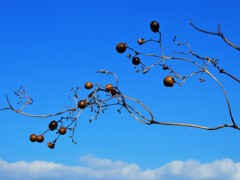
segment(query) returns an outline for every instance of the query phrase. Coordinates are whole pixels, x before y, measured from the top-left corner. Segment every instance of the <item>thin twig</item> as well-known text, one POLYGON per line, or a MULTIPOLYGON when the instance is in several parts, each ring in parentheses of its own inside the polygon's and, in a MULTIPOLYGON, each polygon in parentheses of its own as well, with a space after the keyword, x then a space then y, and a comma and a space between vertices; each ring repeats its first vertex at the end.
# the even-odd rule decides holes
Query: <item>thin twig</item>
POLYGON ((220 30, 220 25, 218 25, 218 32, 213 32, 204 30, 196 26, 191 22, 193 21, 190 21, 190 25, 194 28, 199 31, 207 34, 216 35, 222 38, 225 42, 225 43, 234 48, 237 50, 240 50, 240 47, 234 44, 227 39, 220 30))
POLYGON ((159 122, 154 120, 150 123, 153 124, 165 125, 170 126, 178 126, 189 127, 201 129, 206 130, 216 130, 228 127, 230 128, 234 128, 240 130, 239 128, 234 126, 235 125, 228 124, 224 124, 214 127, 210 127, 197 125, 193 124, 181 123, 163 122, 159 122))
POLYGON ((74 111, 78 108, 77 107, 68 109, 63 111, 52 114, 41 115, 37 115, 25 113, 20 110, 18 110, 14 109, 9 100, 8 96, 6 95, 7 102, 11 110, 14 111, 14 112, 25 116, 39 118, 47 118, 57 116, 63 114, 67 112, 74 111))

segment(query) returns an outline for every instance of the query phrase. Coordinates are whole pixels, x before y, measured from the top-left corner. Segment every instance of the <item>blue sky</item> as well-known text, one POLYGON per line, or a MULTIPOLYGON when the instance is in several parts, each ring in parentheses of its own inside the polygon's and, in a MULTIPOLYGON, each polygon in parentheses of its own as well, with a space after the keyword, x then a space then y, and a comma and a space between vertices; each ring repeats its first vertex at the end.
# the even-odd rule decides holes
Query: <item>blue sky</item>
MULTIPOLYGON (((157 67, 153 68, 146 74, 136 73, 130 61, 122 54, 118 54, 115 49, 117 42, 126 42, 132 47, 148 52, 160 53, 154 44, 138 47, 137 38, 157 38, 156 34, 152 33, 148 24, 153 20, 157 20, 160 24, 160 28, 163 35, 163 45, 167 54, 178 47, 171 41, 175 34, 180 42, 188 41, 194 52, 219 59, 222 67, 239 77, 239 52, 228 46, 218 37, 203 34, 193 29, 189 24, 190 19, 198 26, 211 31, 216 31, 219 22, 224 33, 233 43, 240 44, 239 34, 240 30, 238 10, 239 1, 102 1, 20 1, 8 1, 0 0, 0 54, 1 72, 0 107, 6 107, 5 94, 8 94, 13 104, 17 100, 12 93, 23 85, 34 101, 33 105, 26 108, 26 112, 36 114, 54 113, 65 109, 65 105, 73 105, 73 101, 69 101, 68 96, 72 87, 83 86, 86 81, 103 84, 115 81, 112 77, 96 74, 97 70, 104 69, 117 73, 119 80, 119 87, 122 92, 143 102, 153 113, 156 121, 189 122, 212 126, 230 122, 224 97, 218 85, 212 80, 206 77, 206 83, 199 83, 197 77, 190 78, 182 87, 165 88, 161 81, 168 73, 157 67)), ((64 177, 91 179, 164 179, 174 178, 193 179, 197 177, 201 179, 217 179, 221 177, 229 179, 238 179, 240 143, 239 132, 232 129, 224 129, 213 132, 189 128, 161 126, 156 125, 148 126, 139 122, 131 117, 127 112, 117 113, 115 107, 111 107, 95 121, 89 124, 88 120, 92 115, 90 111, 86 109, 80 117, 76 131, 76 146, 67 135, 59 140, 54 150, 49 149, 45 144, 55 138, 54 133, 47 133, 45 142, 41 144, 29 142, 29 135, 33 133, 41 134, 46 129, 49 122, 55 118, 39 119, 22 116, 9 111, 1 111, 0 152, 0 175, 6 179, 16 179, 26 177, 30 179, 37 178, 54 179, 60 174, 64 177)), ((213 73, 217 75, 227 90, 236 122, 240 119, 238 108, 240 104, 238 84, 227 77, 219 74, 215 69, 211 69, 213 73)), ((183 71, 193 68, 182 63, 172 65, 183 71)), ((84 98, 89 91, 81 90, 79 95, 84 98)), ((155 59, 148 59, 150 64, 155 59)))

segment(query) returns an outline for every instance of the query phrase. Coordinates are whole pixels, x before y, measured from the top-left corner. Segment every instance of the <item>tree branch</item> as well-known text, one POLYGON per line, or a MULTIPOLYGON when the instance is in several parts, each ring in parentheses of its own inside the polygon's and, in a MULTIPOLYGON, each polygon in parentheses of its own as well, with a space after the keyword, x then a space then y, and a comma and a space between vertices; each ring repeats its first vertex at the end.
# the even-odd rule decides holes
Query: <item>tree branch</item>
POLYGON ((235 49, 240 51, 240 47, 234 44, 226 38, 223 34, 220 29, 220 25, 218 25, 218 32, 213 32, 204 30, 200 28, 193 24, 191 20, 190 21, 190 25, 197 30, 204 33, 218 36, 222 38, 225 42, 225 43, 234 48, 235 48, 235 49))

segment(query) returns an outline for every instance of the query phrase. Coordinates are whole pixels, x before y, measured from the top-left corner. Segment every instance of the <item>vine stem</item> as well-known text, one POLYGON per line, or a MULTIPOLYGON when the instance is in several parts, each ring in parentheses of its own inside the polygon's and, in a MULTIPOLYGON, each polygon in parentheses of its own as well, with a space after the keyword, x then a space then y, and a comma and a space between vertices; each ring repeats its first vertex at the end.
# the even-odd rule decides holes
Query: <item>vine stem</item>
POLYGON ((125 103, 124 106, 124 107, 132 116, 133 117, 137 120, 143 123, 148 124, 154 119, 152 112, 146 107, 147 106, 143 104, 143 103, 136 99, 125 95, 120 95, 127 99, 131 100, 142 106, 149 114, 150 115, 150 119, 147 118, 141 114, 135 109, 131 106, 125 103), (139 119, 137 116, 132 113, 132 111, 133 111, 144 120, 139 119), (146 120, 147 122, 147 123, 145 122, 146 120))
POLYGON ((197 30, 204 33, 214 35, 221 37, 224 41, 225 43, 234 48, 235 48, 235 49, 240 51, 240 47, 234 44, 227 39, 223 34, 220 29, 220 25, 218 25, 218 32, 212 32, 204 30, 194 25, 190 19, 190 25, 197 30))
POLYGON ((210 127, 198 125, 193 124, 181 123, 164 122, 159 122, 154 120, 150 123, 153 124, 165 125, 176 126, 180 126, 189 127, 201 129, 208 130, 216 130, 221 129, 226 127, 233 128, 240 130, 240 128, 233 126, 235 125, 229 124, 224 124, 214 127, 210 127))
POLYGON ((220 81, 212 74, 206 69, 205 68, 205 72, 216 81, 222 90, 225 97, 226 102, 228 107, 229 114, 232 122, 234 126, 234 127, 238 129, 238 127, 234 120, 232 112, 230 103, 229 99, 227 95, 227 93, 224 87, 220 81))
POLYGON ((137 120, 145 124, 151 125, 152 124, 164 125, 175 126, 191 127, 194 128, 208 130, 216 130, 228 127, 229 128, 234 128, 240 130, 240 128, 234 124, 224 124, 214 127, 210 127, 193 124, 184 123, 176 122, 165 122, 155 121, 152 113, 143 103, 136 99, 131 97, 127 96, 124 95, 125 98, 133 101, 141 105, 149 114, 151 118, 149 119, 146 118, 134 109, 129 105, 124 106, 127 111, 137 120), (145 120, 143 120, 139 119, 136 115, 133 114, 131 110, 132 110, 142 118, 145 120))
POLYGON ((6 95, 7 102, 10 108, 9 109, 15 112, 15 113, 30 117, 41 118, 47 118, 60 115, 66 113, 66 112, 75 111, 78 107, 71 108, 63 111, 52 114, 40 115, 36 115, 25 113, 20 110, 14 109, 9 100, 8 96, 6 95))
MULTIPOLYGON (((192 74, 194 75, 197 73, 204 72, 208 74, 211 78, 213 78, 221 88, 224 94, 227 103, 230 116, 231 119, 233 124, 224 124, 214 127, 210 127, 199 125, 186 123, 176 122, 167 122, 155 121, 154 118, 153 113, 147 107, 147 106, 140 101, 134 98, 128 96, 121 93, 117 86, 115 87, 118 92, 118 94, 104 100, 98 99, 97 94, 97 92, 102 91, 107 91, 105 90, 100 88, 100 84, 92 93, 90 93, 86 99, 87 100, 92 98, 95 100, 94 103, 98 108, 97 114, 93 117, 97 117, 103 107, 105 107, 113 105, 120 105, 125 108, 130 115, 135 119, 143 123, 148 125, 155 124, 163 125, 178 126, 190 127, 195 128, 207 130, 216 130, 227 127, 234 128, 240 130, 240 129, 235 122, 233 117, 231 108, 227 93, 224 87, 218 79, 205 68, 204 68, 196 62, 186 58, 170 57, 164 57, 165 59, 170 60, 181 60, 186 61, 190 63, 192 63, 197 66, 202 70, 194 73, 192 74), (142 114, 136 109, 128 103, 127 104, 126 100, 129 100, 134 102, 138 104, 146 110, 150 117, 148 118, 142 114), (106 102, 111 100, 111 99, 115 98, 119 101, 118 102, 113 104, 107 104, 106 102)), ((77 105, 73 108, 68 109, 57 113, 44 115, 37 115, 29 114, 22 112, 22 109, 18 110, 13 108, 13 107, 10 102, 8 96, 6 95, 7 102, 9 106, 9 108, 5 108, 1 109, 0 110, 11 110, 15 112, 16 113, 26 116, 38 118, 46 118, 54 116, 57 116, 71 111, 73 112, 77 110, 78 109, 77 105)), ((84 110, 82 109, 81 109, 70 125, 75 122, 75 126, 73 127, 74 131, 77 125, 77 120, 82 112, 84 110)), ((118 78, 115 74, 105 70, 101 70, 97 72, 108 74, 110 74, 114 76, 116 81, 118 82, 118 78)))

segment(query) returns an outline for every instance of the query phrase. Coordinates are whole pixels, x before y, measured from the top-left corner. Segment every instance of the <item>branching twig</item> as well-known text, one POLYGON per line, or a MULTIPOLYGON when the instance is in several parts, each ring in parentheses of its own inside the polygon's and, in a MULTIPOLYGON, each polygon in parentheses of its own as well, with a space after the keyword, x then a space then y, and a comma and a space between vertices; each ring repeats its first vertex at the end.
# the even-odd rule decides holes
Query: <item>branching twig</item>
MULTIPOLYGON (((168 56, 163 53, 162 40, 162 33, 158 30, 152 29, 153 32, 159 32, 159 40, 149 39, 151 40, 145 40, 143 37, 138 40, 139 45, 143 45, 143 44, 152 42, 160 44, 161 55, 148 53, 142 53, 132 48, 128 44, 127 49, 133 52, 135 54, 133 55, 130 53, 128 56, 129 58, 139 56, 137 57, 146 56, 156 58, 156 62, 149 65, 144 64, 141 60, 141 70, 144 75, 152 68, 157 66, 161 66, 165 70, 169 71, 173 75, 174 79, 170 84, 163 84, 172 88, 174 82, 180 85, 180 86, 184 84, 187 79, 201 73, 201 75, 206 73, 219 85, 223 93, 228 109, 229 114, 232 124, 223 124, 215 127, 199 126, 201 125, 183 123, 167 122, 159 122, 154 120, 153 117, 150 121, 144 117, 138 114, 145 121, 139 120, 142 122, 149 124, 169 125, 176 126, 181 126, 198 128, 208 130, 217 130, 225 127, 229 127, 234 128, 240 130, 235 120, 234 119, 229 99, 226 91, 224 87, 220 81, 209 71, 209 67, 210 63, 219 70, 219 72, 227 75, 236 81, 240 82, 237 78, 229 73, 225 72, 223 69, 218 66, 218 60, 204 56, 204 57, 192 51, 191 45, 187 42, 181 42, 177 41, 176 36, 173 38, 173 42, 174 42, 179 46, 186 46, 188 50, 186 51, 174 51, 173 54, 168 56), (191 63, 194 66, 198 68, 194 71, 187 75, 183 75, 176 71, 166 63, 171 61, 183 61, 187 63, 191 63), (179 81, 181 82, 177 82, 176 79, 179 81), (191 56, 190 57, 185 56, 191 56)), ((226 38, 220 30, 220 25, 217 33, 205 31, 197 27, 190 22, 191 25, 196 29, 202 32, 210 34, 217 35, 223 38, 226 43, 235 48, 239 50, 239 47, 233 44, 228 40, 226 38)), ((128 108, 128 112, 131 113, 132 108, 128 108)), ((204 82, 204 79, 200 78, 200 82, 204 82)), ((137 64, 133 62, 134 65, 138 65, 137 64)), ((154 28, 159 28, 159 26, 158 26, 154 28)), ((136 71, 139 72, 140 70, 136 71)))
MULTIPOLYGON (((140 59, 132 59, 132 62, 135 66, 136 69, 139 64, 140 68, 137 72, 141 71, 144 74, 148 73, 150 69, 158 66, 162 67, 163 70, 168 71, 171 76, 166 76, 164 80, 164 86, 171 87, 175 84, 182 86, 189 78, 200 74, 200 82, 205 82, 201 77, 203 74, 207 74, 211 78, 218 84, 222 91, 228 108, 228 111, 232 124, 222 124, 215 127, 202 126, 197 124, 177 122, 164 122, 155 120, 153 114, 145 104, 134 98, 126 95, 121 92, 118 86, 118 78, 115 73, 105 70, 99 70, 97 73, 114 76, 115 82, 115 86, 110 83, 106 85, 97 84, 93 85, 91 82, 87 82, 84 87, 88 90, 92 89, 85 99, 79 99, 78 90, 84 89, 79 87, 70 89, 74 95, 68 97, 75 102, 75 106, 59 112, 51 114, 36 115, 23 112, 25 108, 33 103, 32 98, 27 93, 23 86, 14 94, 19 98, 18 106, 23 105, 19 108, 14 108, 7 94, 6 97, 7 103, 9 107, 0 109, 0 111, 10 110, 20 115, 37 118, 55 118, 59 120, 52 120, 49 124, 48 128, 40 135, 32 134, 29 139, 33 142, 43 142, 45 133, 52 131, 57 131, 57 137, 52 142, 48 142, 49 148, 54 148, 57 141, 61 136, 67 133, 67 131, 72 131, 72 134, 69 136, 75 144, 74 136, 80 116, 86 108, 89 108, 94 115, 89 119, 90 123, 94 119, 98 119, 99 115, 107 110, 111 106, 120 106, 117 110, 120 114, 123 108, 135 119, 142 123, 149 125, 155 124, 158 125, 179 126, 195 128, 206 130, 218 130, 224 128, 232 128, 240 130, 233 116, 231 105, 225 88, 223 85, 209 69, 210 65, 218 69, 220 73, 222 73, 230 77, 235 81, 240 82, 240 80, 223 69, 219 67, 218 60, 213 59, 206 56, 202 56, 197 53, 192 51, 191 45, 187 42, 181 42, 177 41, 175 36, 173 40, 178 46, 187 46, 187 51, 175 51, 170 55, 164 55, 162 40, 162 34, 159 30, 159 24, 158 27, 150 26, 153 32, 158 32, 159 38, 156 40, 152 39, 146 40, 143 38, 139 38, 138 42, 140 46, 146 43, 157 43, 160 47, 161 55, 149 53, 142 53, 132 48, 128 45, 122 43, 120 47, 126 48, 118 50, 118 52, 123 53, 127 48, 131 53, 126 56, 130 59, 142 56, 151 57, 156 59, 156 62, 152 63, 149 65, 144 64, 140 59), (181 61, 190 64, 197 69, 185 75, 181 74, 168 64, 174 61, 181 61), (145 115, 137 108, 134 105, 140 106, 147 115, 145 115)), ((226 38, 220 30, 220 25, 218 28, 218 32, 211 32, 200 29, 191 22, 189 24, 199 31, 205 33, 220 36, 227 44, 240 51, 240 48, 229 41, 226 38)), ((154 25, 158 24, 155 20, 154 25)))
POLYGON ((6 94, 6 99, 9 106, 9 108, 4 108, 7 109, 14 111, 14 112, 25 116, 37 118, 47 118, 57 116, 63 114, 67 112, 74 111, 78 108, 77 107, 69 109, 62 111, 52 114, 41 115, 37 115, 25 113, 21 110, 23 109, 21 107, 20 110, 18 110, 14 108, 13 107, 11 104, 9 99, 7 95, 6 94))
POLYGON ((240 47, 234 44, 227 39, 223 34, 220 29, 220 25, 218 25, 218 32, 213 32, 204 30, 196 26, 191 22, 193 21, 190 21, 190 25, 197 30, 204 33, 214 35, 220 36, 225 42, 225 43, 234 48, 237 50, 240 50, 240 47))
MULTIPOLYGON (((120 113, 122 106, 137 120, 143 122, 149 122, 154 118, 151 112, 144 104, 139 101, 135 99, 125 95, 119 90, 118 85, 118 78, 115 73, 105 70, 101 70, 96 72, 108 75, 112 75, 115 79, 116 86, 112 86, 110 83, 105 86, 98 84, 94 85, 95 88, 89 93, 85 99, 80 100, 79 97, 81 97, 77 94, 77 90, 82 89, 78 87, 70 89, 74 94, 72 99, 76 102, 76 106, 67 109, 56 113, 39 115, 35 114, 31 114, 23 112, 23 110, 29 103, 31 99, 32 103, 32 98, 26 93, 24 97, 21 97, 21 102, 23 105, 18 109, 14 108, 7 94, 6 97, 7 103, 10 108, 4 108, 0 110, 11 110, 16 113, 24 116, 38 118, 48 118, 57 117, 61 116, 58 121, 51 121, 49 124, 49 128, 42 133, 38 137, 43 139, 44 134, 50 131, 57 130, 57 137, 53 141, 48 143, 50 148, 54 148, 57 141, 61 136, 59 135, 64 135, 68 129, 69 130, 72 131, 72 135, 68 136, 72 139, 72 142, 76 143, 74 139, 74 134, 76 130, 78 124, 78 120, 84 109, 89 107, 94 114, 90 119, 90 123, 93 119, 97 119, 99 115, 111 106, 121 106, 118 110, 120 113), (137 109, 132 106, 127 102, 128 100, 132 101, 138 104, 144 108, 150 116, 150 119, 147 118, 140 113, 137 109), (53 127, 52 123, 61 124, 60 128, 53 127), (74 113, 77 112, 77 115, 74 113)), ((90 84, 89 88, 85 86, 86 89, 92 89, 93 85, 90 84)), ((23 92, 27 92, 23 88, 21 89, 23 92)), ((31 135, 30 138, 31 141, 36 141, 31 139, 32 135, 31 135)))

